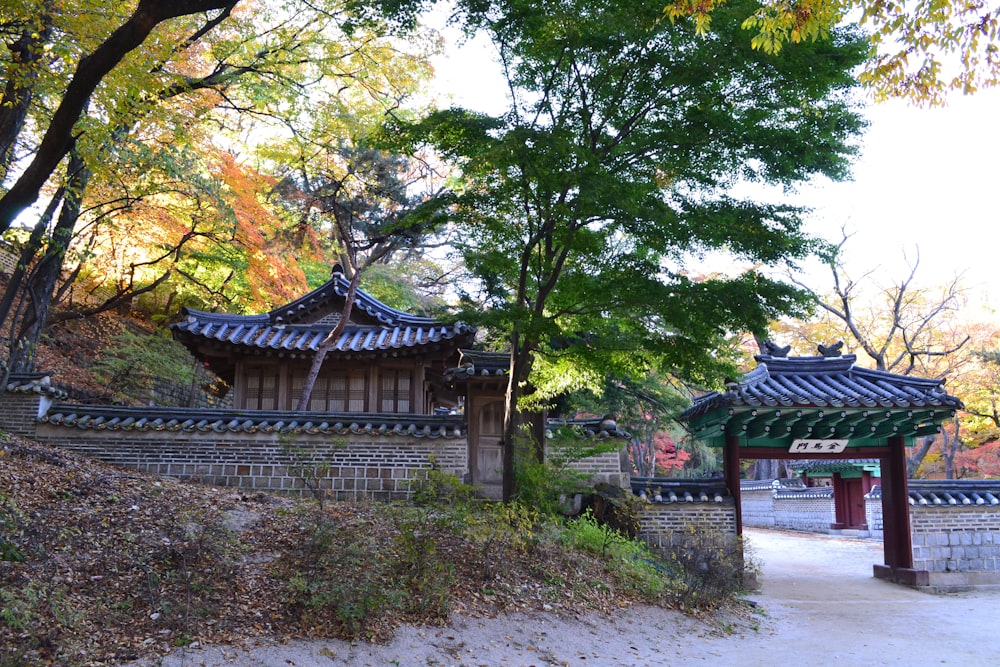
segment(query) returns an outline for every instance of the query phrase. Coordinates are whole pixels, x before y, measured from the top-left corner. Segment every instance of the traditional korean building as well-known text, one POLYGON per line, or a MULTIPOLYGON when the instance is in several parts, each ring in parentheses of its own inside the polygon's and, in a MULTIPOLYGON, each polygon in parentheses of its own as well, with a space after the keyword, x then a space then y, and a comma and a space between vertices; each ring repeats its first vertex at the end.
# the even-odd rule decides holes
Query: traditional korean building
MULTIPOLYGON (((430 414, 436 409, 448 410, 457 407, 457 394, 444 388, 443 373, 459 363, 459 348, 471 346, 477 330, 461 322, 447 322, 408 313, 389 307, 359 288, 349 322, 328 353, 310 398, 308 411, 404 414, 430 414)), ((183 320, 171 326, 174 337, 232 387, 232 402, 235 410, 294 410, 300 398, 304 381, 321 342, 331 333, 341 317, 350 282, 337 265, 329 281, 293 302, 260 315, 238 315, 185 309, 183 320)))
MULTIPOLYGON (((823 461, 872 459, 878 461, 883 505, 885 564, 875 566, 875 575, 903 583, 927 583, 927 572, 914 568, 906 471, 906 447, 912 445, 916 437, 937 432, 945 419, 951 418, 963 403, 947 393, 939 380, 904 376, 857 366, 855 355, 840 355, 840 345, 819 348, 822 357, 787 357, 788 350, 766 345, 766 354, 757 355, 758 368, 726 386, 725 392, 712 392, 701 397, 681 416, 696 437, 723 449, 725 482, 737 506, 737 533, 743 531, 739 512, 741 500, 740 461, 746 459, 814 460, 823 461)), ((845 522, 862 520, 845 512, 841 515, 845 522)))

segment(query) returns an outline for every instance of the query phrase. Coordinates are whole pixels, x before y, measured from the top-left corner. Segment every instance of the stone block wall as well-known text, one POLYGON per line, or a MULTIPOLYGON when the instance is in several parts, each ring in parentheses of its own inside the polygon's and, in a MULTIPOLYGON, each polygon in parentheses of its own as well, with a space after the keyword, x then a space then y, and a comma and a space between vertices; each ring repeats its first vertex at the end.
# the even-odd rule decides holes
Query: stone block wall
POLYGON ((721 503, 647 503, 640 515, 640 525, 638 537, 654 548, 669 546, 684 535, 690 526, 695 526, 700 531, 713 531, 723 535, 731 535, 735 541, 736 535, 736 521, 735 504, 731 500, 721 503))
POLYGON ((410 493, 412 481, 426 476, 433 460, 442 471, 462 476, 467 469, 466 438, 431 439, 353 434, 340 438, 308 434, 286 435, 259 433, 236 433, 118 432, 83 430, 39 424, 37 438, 49 444, 80 452, 93 458, 131 469, 202 483, 263 491, 303 494, 311 493, 306 482, 313 484, 331 498, 342 500, 369 498, 379 500, 405 499, 410 493))
POLYGON ((741 489, 741 498, 742 520, 744 526, 752 527, 775 528, 774 499, 774 491, 769 484, 765 486, 746 488, 741 489))
POLYGON ((866 522, 868 526, 869 536, 875 539, 884 539, 884 533, 883 512, 881 496, 873 497, 870 494, 865 496, 866 514, 866 522))
POLYGON ((994 505, 985 506, 969 505, 944 507, 916 505, 910 508, 914 569, 928 571, 930 587, 945 590, 963 590, 971 588, 1000 588, 1000 506, 994 505))
POLYGON ((774 528, 813 532, 829 532, 835 520, 835 510, 832 494, 827 496, 815 496, 800 494, 786 496, 779 493, 774 499, 774 528))

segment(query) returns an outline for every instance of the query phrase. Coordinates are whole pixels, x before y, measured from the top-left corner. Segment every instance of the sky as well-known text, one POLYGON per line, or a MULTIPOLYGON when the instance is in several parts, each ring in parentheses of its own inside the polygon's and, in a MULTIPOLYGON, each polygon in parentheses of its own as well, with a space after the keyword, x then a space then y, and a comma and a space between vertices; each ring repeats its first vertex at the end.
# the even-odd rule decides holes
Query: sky
MULTIPOLYGON (((968 293, 972 319, 995 319, 989 304, 990 295, 1000 295, 1000 271, 993 269, 1000 261, 1000 181, 996 162, 1000 159, 1000 134, 996 124, 1000 114, 1000 90, 984 90, 970 96, 953 95, 945 108, 919 108, 897 100, 866 106, 870 126, 861 140, 861 154, 854 166, 852 181, 837 183, 822 180, 802 187, 793 200, 814 210, 807 216, 807 230, 829 240, 840 241, 842 228, 852 235, 845 249, 848 274, 858 278, 870 271, 883 284, 898 282, 909 274, 909 263, 920 257, 914 285, 931 288, 947 284, 957 276, 968 293)), ((459 105, 484 111, 503 109, 504 90, 487 40, 460 44, 456 33, 445 30, 446 50, 435 62, 436 89, 459 105)), ((805 281, 820 292, 831 287, 827 272, 813 269, 805 281)))

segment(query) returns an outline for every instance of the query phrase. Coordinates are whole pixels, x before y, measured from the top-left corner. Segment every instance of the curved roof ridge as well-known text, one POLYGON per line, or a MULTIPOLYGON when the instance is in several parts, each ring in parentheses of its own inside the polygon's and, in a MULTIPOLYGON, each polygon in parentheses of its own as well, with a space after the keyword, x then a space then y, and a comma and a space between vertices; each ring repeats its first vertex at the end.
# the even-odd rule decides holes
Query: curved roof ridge
MULTIPOLYGON (((275 323, 285 323, 290 318, 296 316, 300 311, 313 310, 319 305, 327 303, 336 297, 346 297, 350 286, 350 280, 346 278, 338 264, 327 282, 312 291, 293 301, 267 313, 268 321, 275 323)), ((438 322, 433 318, 420 316, 391 307, 372 296, 359 287, 355 295, 354 308, 361 310, 382 324, 389 326, 426 326, 438 322)))
MULTIPOLYGON (((768 355, 757 355, 758 367, 743 375, 739 382, 727 382, 725 392, 712 392, 693 399, 693 403, 680 417, 686 421, 697 420, 695 428, 704 431, 706 435, 719 432, 719 426, 736 407, 757 408, 764 406, 777 406, 813 409, 832 407, 873 408, 879 406, 892 409, 941 408, 952 410, 963 407, 961 400, 947 393, 940 380, 908 376, 857 367, 855 355, 812 357, 779 357, 768 355)), ((922 422, 907 425, 912 431, 922 427, 922 422)), ((850 424, 838 424, 845 429, 850 424)))

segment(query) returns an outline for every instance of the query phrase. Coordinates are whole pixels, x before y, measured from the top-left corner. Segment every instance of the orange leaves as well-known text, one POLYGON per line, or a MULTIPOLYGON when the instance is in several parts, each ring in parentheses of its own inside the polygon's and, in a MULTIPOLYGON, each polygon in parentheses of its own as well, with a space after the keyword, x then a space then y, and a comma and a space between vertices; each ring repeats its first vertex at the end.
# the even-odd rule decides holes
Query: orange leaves
POLYGON ((231 153, 221 152, 217 159, 218 176, 226 186, 225 198, 235 219, 234 240, 245 250, 247 261, 246 278, 251 298, 258 306, 269 307, 291 300, 307 290, 305 275, 296 260, 308 248, 288 246, 284 241, 286 223, 266 204, 265 197, 274 187, 276 180, 237 162, 231 153))

